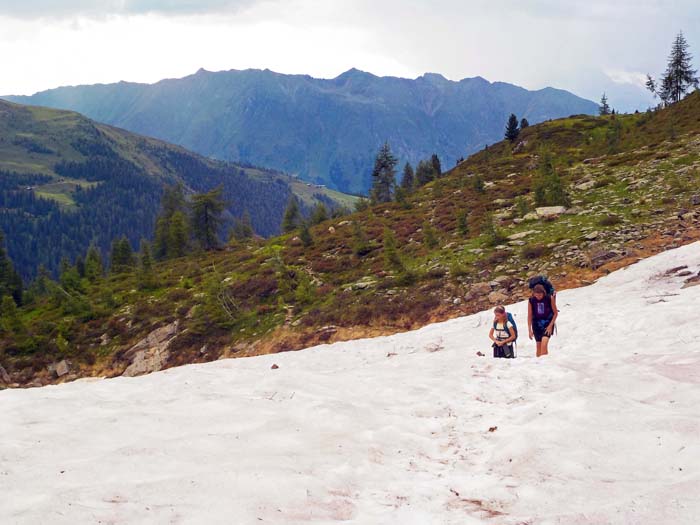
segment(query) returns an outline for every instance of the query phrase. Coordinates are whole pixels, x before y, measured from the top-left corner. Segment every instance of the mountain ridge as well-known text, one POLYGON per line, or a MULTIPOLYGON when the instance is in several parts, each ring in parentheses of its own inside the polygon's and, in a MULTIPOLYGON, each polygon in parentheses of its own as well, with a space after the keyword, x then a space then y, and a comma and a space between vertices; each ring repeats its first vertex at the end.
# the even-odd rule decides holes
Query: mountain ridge
POLYGON ((297 175, 305 180, 355 194, 368 191, 374 154, 387 139, 401 161, 414 163, 437 152, 446 167, 487 145, 502 140, 505 123, 511 112, 528 119, 532 124, 553 118, 597 111, 597 105, 563 90, 548 88, 532 91, 504 82, 490 82, 480 76, 453 81, 435 73, 426 73, 413 79, 376 75, 353 68, 330 79, 277 73, 268 69, 253 69, 210 72, 203 69, 179 79, 164 79, 152 84, 128 82, 56 88, 23 97, 5 97, 12 101, 76 110, 93 119, 180 145, 209 157, 266 166, 297 175))

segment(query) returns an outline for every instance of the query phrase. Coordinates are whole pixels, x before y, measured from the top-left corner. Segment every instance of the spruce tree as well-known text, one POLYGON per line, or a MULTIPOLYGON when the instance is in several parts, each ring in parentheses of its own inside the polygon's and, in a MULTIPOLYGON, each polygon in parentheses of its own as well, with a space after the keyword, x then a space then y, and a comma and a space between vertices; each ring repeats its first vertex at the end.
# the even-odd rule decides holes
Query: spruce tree
POLYGON ((611 111, 611 109, 608 103, 608 99, 606 93, 603 93, 600 103, 599 108, 599 113, 601 116, 605 116, 610 115, 611 111))
POLYGON ((298 202, 295 196, 291 196, 284 214, 282 225, 282 229, 284 233, 288 233, 296 229, 299 225, 301 221, 301 215, 298 202))
POLYGON ((299 237, 305 247, 309 247, 313 244, 313 240, 310 231, 308 223, 304 220, 301 225, 299 237))
POLYGON ((239 241, 243 241, 249 239, 253 237, 254 233, 250 216, 246 208, 241 218, 237 218, 234 222, 232 232, 232 236, 235 240, 239 241))
POLYGON ((6 295, 11 296, 17 305, 22 304, 23 283, 19 274, 15 269, 11 260, 5 249, 4 238, 3 232, 0 229, 0 298, 6 295))
MULTIPOLYGON (((156 259, 161 260, 170 257, 183 255, 186 249, 181 241, 180 235, 177 236, 178 246, 170 246, 173 239, 173 230, 180 230, 182 225, 182 218, 186 216, 187 206, 184 188, 181 183, 172 186, 165 186, 161 200, 161 211, 156 220, 155 227, 153 254, 156 259), (173 225, 174 220, 179 224, 173 225)), ((184 232, 178 231, 178 234, 182 233, 188 238, 186 227, 184 232)))
POLYGON ((457 231, 461 236, 465 237, 469 234, 467 214, 465 210, 459 210, 456 215, 457 231))
POLYGON ((442 176, 442 169, 440 160, 437 154, 433 154, 431 157, 431 163, 433 170, 435 179, 436 178, 438 178, 442 176))
POLYGON ((207 250, 211 250, 218 247, 219 243, 219 231, 223 223, 223 219, 222 214, 226 207, 223 197, 223 187, 219 187, 208 192, 194 195, 191 200, 190 206, 191 210, 191 231, 200 248, 207 250))
POLYGON ((415 176, 413 168, 410 163, 407 162, 404 167, 400 187, 406 191, 404 192, 410 192, 413 190, 415 182, 415 176))
POLYGON ((13 334, 17 334, 21 332, 23 327, 18 313, 17 306, 11 295, 5 295, 0 298, 0 333, 13 334))
POLYGON ((190 244, 189 239, 189 231, 187 217, 183 211, 176 211, 170 218, 168 222, 167 239, 166 245, 167 249, 166 254, 168 258, 178 258, 184 256, 187 252, 190 244))
POLYGON ((396 173, 395 168, 398 161, 393 155, 387 141, 376 155, 374 168, 372 174, 372 185, 370 193, 373 204, 391 202, 393 199, 393 195, 396 183, 395 177, 396 173))
POLYGON ((699 80, 696 70, 692 68, 692 56, 689 51, 689 46, 682 32, 680 32, 673 43, 671 53, 669 57, 666 71, 661 82, 661 89, 660 98, 667 103, 674 103, 680 101, 692 87, 698 88, 699 80))
POLYGON ((312 212, 310 220, 312 225, 320 224, 328 219, 328 213, 326 208, 323 203, 319 202, 315 206, 312 212))
POLYGON ((533 192, 537 206, 570 206, 570 200, 563 181, 554 167, 551 153, 547 150, 540 152, 539 173, 534 182, 533 192))
POLYGON ((115 239, 112 244, 110 269, 112 273, 122 273, 130 271, 135 265, 135 260, 130 241, 124 236, 119 239, 115 239))
POLYGON ((86 254, 85 261, 85 276, 90 282, 94 282, 102 276, 104 271, 102 259, 100 252, 94 244, 91 244, 86 254))
POLYGON ((368 239, 366 234, 363 229, 359 221, 353 221, 353 252, 356 256, 361 257, 365 255, 371 251, 371 247, 368 239))
POLYGON ((429 221, 425 221, 422 226, 423 239, 425 244, 428 248, 433 249, 437 247, 439 243, 436 230, 429 221))
POLYGON ((520 126, 521 130, 525 129, 529 127, 529 122, 526 118, 522 118, 520 122, 520 126))
POLYGON ((515 114, 511 114, 506 125, 505 138, 511 142, 513 142, 518 138, 520 130, 518 126, 518 120, 515 114))
POLYGON ((399 255, 397 247, 397 241, 393 231, 385 227, 383 237, 383 251, 385 266, 388 271, 397 271, 401 272, 405 270, 404 265, 399 255))
POLYGON ((156 282, 153 261, 150 244, 146 240, 142 239, 140 245, 139 262, 137 278, 139 283, 139 287, 143 289, 149 289, 154 287, 156 282))
POLYGON ((430 162, 425 160, 421 160, 418 165, 415 174, 415 183, 417 187, 423 186, 427 184, 435 179, 435 172, 433 166, 430 162))

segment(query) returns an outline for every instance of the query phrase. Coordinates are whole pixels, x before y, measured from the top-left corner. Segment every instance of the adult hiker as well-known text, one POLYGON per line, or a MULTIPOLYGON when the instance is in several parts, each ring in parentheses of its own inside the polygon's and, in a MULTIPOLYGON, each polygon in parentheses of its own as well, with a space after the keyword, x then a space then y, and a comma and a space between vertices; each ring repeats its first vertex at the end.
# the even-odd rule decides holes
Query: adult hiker
POLYGON ((548 347, 549 341, 553 334, 556 320, 558 316, 558 310, 556 304, 556 295, 551 284, 549 286, 550 290, 542 283, 539 282, 532 287, 532 294, 528 302, 528 321, 529 335, 530 339, 535 339, 536 343, 536 356, 540 357, 548 354, 548 347))
POLYGON ((514 358, 514 353, 513 344, 517 337, 517 329, 512 318, 506 312, 504 306, 497 306, 494 311, 494 323, 489 333, 489 337, 493 342, 493 348, 494 358, 514 358))

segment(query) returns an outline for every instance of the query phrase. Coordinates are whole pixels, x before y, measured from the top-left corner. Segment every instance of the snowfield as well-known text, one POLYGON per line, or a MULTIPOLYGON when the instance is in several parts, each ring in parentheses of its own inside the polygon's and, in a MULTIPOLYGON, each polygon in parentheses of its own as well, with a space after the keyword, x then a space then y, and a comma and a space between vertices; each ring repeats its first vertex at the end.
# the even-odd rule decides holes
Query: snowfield
POLYGON ((700 271, 700 242, 656 256, 608 276, 591 286, 559 293, 560 318, 549 356, 538 360, 526 330, 526 303, 512 306, 521 331, 518 360, 492 360, 488 336, 493 314, 485 312, 393 336, 326 345, 298 352, 180 367, 143 377, 80 381, 58 386, 0 392, 0 524, 150 523, 229 524, 316 524, 344 522, 358 524, 575 524, 694 525, 700 522, 700 286, 681 288, 686 277, 663 274, 673 267, 686 264, 693 273, 700 271))

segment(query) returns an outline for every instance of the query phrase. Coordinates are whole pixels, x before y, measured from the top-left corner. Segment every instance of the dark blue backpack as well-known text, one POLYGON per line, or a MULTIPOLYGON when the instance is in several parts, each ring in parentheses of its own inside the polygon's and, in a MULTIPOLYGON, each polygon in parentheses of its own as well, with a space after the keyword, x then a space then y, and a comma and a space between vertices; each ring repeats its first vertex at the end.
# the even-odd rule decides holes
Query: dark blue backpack
POLYGON ((551 282, 546 277, 542 275, 538 275, 529 279, 528 285, 530 290, 533 290, 536 285, 541 284, 545 289, 547 295, 552 296, 556 294, 555 289, 551 282))

